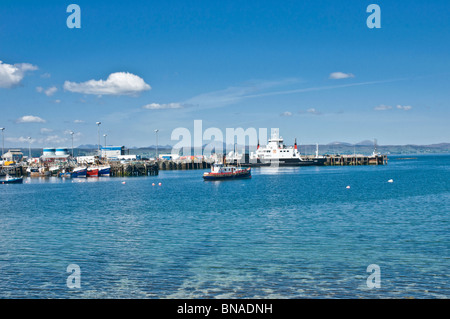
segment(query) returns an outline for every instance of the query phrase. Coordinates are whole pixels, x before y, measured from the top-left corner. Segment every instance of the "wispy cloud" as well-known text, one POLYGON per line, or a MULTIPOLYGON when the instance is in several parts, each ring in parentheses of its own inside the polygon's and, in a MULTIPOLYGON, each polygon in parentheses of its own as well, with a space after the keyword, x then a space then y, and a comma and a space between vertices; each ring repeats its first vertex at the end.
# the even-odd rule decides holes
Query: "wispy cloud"
POLYGON ((343 79, 352 78, 356 77, 351 73, 335 72, 334 72, 329 75, 329 79, 336 79, 334 80, 343 79))
POLYGON ((282 113, 281 112, 280 116, 285 117, 289 117, 293 115, 291 112, 287 111, 282 113))
POLYGON ((12 65, 4 63, 0 60, 0 88, 11 88, 16 86, 20 84, 25 75, 29 71, 34 71, 38 69, 38 67, 28 63, 20 63, 12 65))
POLYGON ((238 103, 244 99, 251 98, 252 94, 277 87, 299 82, 297 79, 284 79, 286 80, 274 81, 250 81, 237 86, 232 86, 225 89, 202 94, 196 96, 189 99, 185 102, 192 105, 198 105, 202 107, 220 107, 238 103))
POLYGON ((374 107, 374 110, 377 111, 384 111, 392 109, 392 106, 384 105, 381 105, 374 107))
MULTIPOLYGON (((374 107, 374 110, 379 111, 385 111, 394 109, 393 107, 388 105, 383 105, 384 104, 374 107)), ((408 111, 412 109, 412 106, 406 105, 408 106, 397 105, 396 108, 397 109, 405 111, 408 111)))
POLYGON ((322 86, 316 87, 304 88, 289 90, 270 92, 257 94, 249 95, 244 96, 244 98, 257 98, 271 96, 284 95, 302 93, 308 92, 328 90, 335 89, 352 87, 379 84, 388 83, 403 80, 401 79, 393 79, 391 80, 386 80, 374 81, 362 82, 347 84, 328 86, 322 86))
POLYGON ((69 138, 59 136, 61 135, 54 134, 53 135, 49 135, 44 137, 38 138, 31 138, 31 140, 27 137, 22 136, 18 137, 9 137, 5 138, 5 140, 11 143, 20 144, 18 143, 26 144, 30 143, 34 145, 38 144, 39 145, 54 146, 58 146, 65 143, 69 142, 69 138))
POLYGON ((151 86, 146 83, 141 77, 127 72, 117 72, 109 75, 106 80, 91 80, 79 83, 67 81, 64 84, 64 90, 77 93, 100 95, 126 95, 135 96, 140 93, 151 89, 151 86))
POLYGON ((54 131, 52 130, 54 129, 46 128, 41 128, 40 131, 41 134, 48 134, 54 131))
POLYGON ((408 111, 412 109, 412 106, 407 105, 409 106, 407 106, 397 105, 396 108, 399 109, 406 111, 408 111))
POLYGON ((150 104, 145 105, 141 108, 146 109, 154 110, 167 109, 179 109, 184 107, 184 104, 178 103, 172 103, 162 104, 156 103, 152 103, 150 104))
POLYGON ((16 123, 44 123, 47 122, 43 119, 37 116, 30 115, 26 115, 19 118, 16 121, 16 123))
POLYGON ((404 80, 406 79, 396 79, 362 82, 336 85, 312 87, 287 90, 273 91, 274 88, 293 84, 300 81, 297 79, 286 79, 288 80, 274 81, 264 81, 248 82, 238 86, 229 87, 225 89, 202 94, 198 95, 186 100, 184 103, 186 104, 198 106, 201 108, 218 108, 238 103, 245 100, 250 99, 273 96, 296 94, 310 92, 336 89, 353 87, 370 85, 381 84, 404 80), (264 92, 264 91, 272 90, 268 92, 264 92))
POLYGON ((323 114, 314 108, 310 108, 306 110, 307 113, 315 115, 319 115, 323 114))

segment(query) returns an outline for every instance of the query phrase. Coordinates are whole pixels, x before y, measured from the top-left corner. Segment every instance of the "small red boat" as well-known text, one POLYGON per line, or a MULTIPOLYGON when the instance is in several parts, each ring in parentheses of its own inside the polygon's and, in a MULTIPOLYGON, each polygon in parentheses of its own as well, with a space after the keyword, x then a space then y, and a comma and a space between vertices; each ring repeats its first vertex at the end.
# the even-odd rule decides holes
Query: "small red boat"
POLYGON ((251 168, 242 168, 234 166, 226 166, 220 163, 216 163, 211 166, 211 172, 204 173, 203 177, 205 181, 206 180, 223 180, 227 179, 246 178, 251 178, 251 168))
POLYGON ((99 173, 99 171, 98 167, 89 167, 87 170, 87 176, 90 177, 98 177, 99 173))

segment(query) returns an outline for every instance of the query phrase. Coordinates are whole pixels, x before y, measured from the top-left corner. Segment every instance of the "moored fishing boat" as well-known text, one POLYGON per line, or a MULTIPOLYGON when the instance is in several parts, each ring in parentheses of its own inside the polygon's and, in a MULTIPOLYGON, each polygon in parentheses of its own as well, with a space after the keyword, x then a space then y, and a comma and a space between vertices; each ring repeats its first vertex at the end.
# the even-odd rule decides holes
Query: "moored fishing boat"
POLYGON ((29 167, 28 166, 27 171, 30 177, 46 177, 50 176, 50 172, 43 167, 29 167))
POLYGON ((77 167, 75 168, 74 168, 71 174, 71 177, 78 178, 85 178, 87 175, 87 168, 85 167, 77 167))
POLYGON ((99 166, 98 169, 98 176, 110 176, 111 168, 111 166, 107 165, 102 165, 104 166, 99 166))
POLYGON ((61 169, 59 165, 54 165, 49 167, 49 171, 51 175, 57 175, 59 173, 60 169, 61 169))
POLYGON ((98 177, 99 175, 99 168, 97 166, 94 166, 87 168, 87 176, 90 177, 98 177))
POLYGON ((21 177, 11 177, 10 175, 6 175, 6 178, 1 180, 0 179, 0 184, 19 184, 23 183, 23 178, 21 177))
POLYGON ((203 180, 221 180, 241 178, 251 178, 251 167, 246 168, 242 168, 234 166, 226 166, 220 163, 216 163, 211 166, 211 172, 205 172, 203 176, 203 180))

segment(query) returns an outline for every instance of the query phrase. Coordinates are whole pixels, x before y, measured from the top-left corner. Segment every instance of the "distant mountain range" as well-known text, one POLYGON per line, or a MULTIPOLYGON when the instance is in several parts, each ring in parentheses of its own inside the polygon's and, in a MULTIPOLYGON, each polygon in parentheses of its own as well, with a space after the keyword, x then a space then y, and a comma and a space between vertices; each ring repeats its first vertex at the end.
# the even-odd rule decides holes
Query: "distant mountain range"
MULTIPOLYGON (((422 145, 409 144, 407 145, 377 145, 377 152, 389 155, 398 155, 407 154, 411 155, 418 154, 450 154, 450 143, 436 143, 438 144, 422 145)), ((319 145, 319 154, 361 154, 370 155, 374 150, 374 142, 367 140, 354 144, 343 142, 334 142, 323 145, 319 145)), ((126 153, 132 155, 140 155, 144 157, 154 157, 156 153, 156 146, 152 145, 147 147, 140 147, 126 148, 126 153)), ((84 144, 75 148, 75 156, 91 155, 95 155, 97 150, 98 146, 93 144, 84 144)), ((301 154, 308 155, 315 154, 316 148, 316 144, 298 144, 298 148, 301 154)), ((214 145, 217 151, 221 148, 228 152, 234 149, 234 145, 227 145, 219 142, 214 145)), ((158 154, 167 153, 171 153, 172 149, 172 145, 158 145, 158 154)), ((42 148, 31 148, 32 157, 37 157, 42 155, 42 148)), ((6 148, 5 152, 9 149, 20 149, 26 157, 28 156, 29 148, 6 148)), ((201 149, 192 149, 192 153, 201 154, 201 150, 207 146, 203 145, 201 149)), ((238 152, 242 152, 243 147, 240 145, 236 145, 238 152)), ((257 147, 253 145, 250 149, 252 151, 257 147)), ((249 147, 246 147, 246 152, 249 151, 249 147)))

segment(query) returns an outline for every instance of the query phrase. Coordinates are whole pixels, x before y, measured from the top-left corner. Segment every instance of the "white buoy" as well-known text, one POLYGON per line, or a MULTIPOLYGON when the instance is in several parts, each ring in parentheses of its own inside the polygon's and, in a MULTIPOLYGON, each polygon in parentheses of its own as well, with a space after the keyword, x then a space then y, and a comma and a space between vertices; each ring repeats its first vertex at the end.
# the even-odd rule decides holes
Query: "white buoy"
POLYGON ((157 185, 161 186, 163 184, 161 182, 157 185))
POLYGON ((155 186, 155 183, 152 183, 152 186, 155 186))
POLYGON ((387 181, 389 182, 387 183, 393 183, 393 179, 391 179, 387 181))
POLYGON ((125 180, 124 182, 123 180, 122 184, 126 184, 125 180))
POLYGON ((348 186, 347 185, 346 189, 350 189, 352 187, 348 186))

